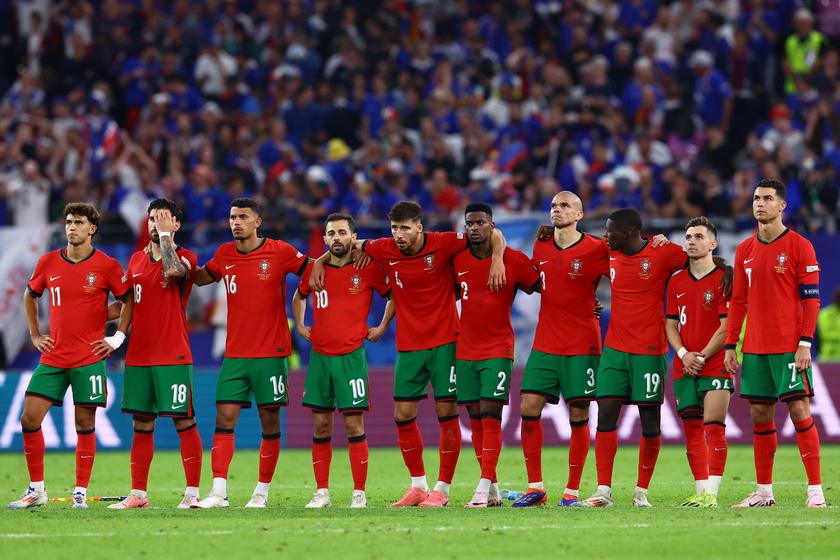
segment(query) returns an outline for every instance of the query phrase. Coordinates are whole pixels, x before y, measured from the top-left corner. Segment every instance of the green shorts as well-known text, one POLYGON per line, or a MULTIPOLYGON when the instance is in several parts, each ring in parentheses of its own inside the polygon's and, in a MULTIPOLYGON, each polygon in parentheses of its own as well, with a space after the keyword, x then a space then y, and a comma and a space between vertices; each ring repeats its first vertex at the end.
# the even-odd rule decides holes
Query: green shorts
POLYGON ((558 397, 562 394, 566 403, 577 401, 589 401, 594 400, 596 393, 596 377, 600 360, 600 355, 561 356, 532 350, 528 358, 523 376, 520 394, 535 394, 546 398, 549 403, 556 404, 560 401, 558 397))
POLYGON ((754 354, 744 354, 741 370, 742 374, 740 397, 744 400, 766 402, 784 401, 794 397, 804 396, 814 397, 811 367, 805 372, 798 371, 795 366, 795 352, 789 353, 760 355, 754 354))
POLYGON ((512 359, 500 358, 474 361, 468 360, 456 360, 456 372, 458 404, 465 405, 475 405, 484 402, 507 404, 510 390, 510 381, 513 363, 512 359))
POLYGON ((72 387, 74 406, 93 407, 105 407, 107 400, 106 365, 105 359, 91 364, 75 368, 65 369, 39 364, 34 371, 28 385, 25 396, 37 397, 47 401, 56 406, 62 406, 67 388, 72 387))
POLYGON ((428 397, 428 384, 431 383, 436 401, 455 401, 457 397, 456 391, 455 353, 456 343, 452 342, 431 349, 412 351, 399 351, 395 366, 394 401, 418 401, 428 397))
POLYGON ((632 354, 605 347, 601 358, 600 365, 597 375, 597 400, 623 400, 626 404, 649 405, 661 405, 664 397, 664 389, 668 363, 667 354, 657 355, 648 355, 632 354))
POLYGON ((193 404, 193 393, 194 373, 192 364, 149 366, 142 367, 134 366, 124 366, 124 382, 121 411, 124 413, 148 417, 164 416, 189 418, 195 415, 193 404))
POLYGON ((730 393, 734 391, 734 380, 724 377, 704 377, 692 378, 686 375, 678 379, 674 380, 674 388, 676 407, 679 416, 683 416, 692 412, 698 412, 702 413, 704 409, 703 404, 703 398, 706 392, 713 390, 728 390, 730 393))
POLYGON ((288 405, 288 389, 287 385, 288 371, 288 365, 286 357, 270 357, 268 358, 224 358, 217 384, 216 399, 216 404, 236 404, 246 408, 251 408, 252 394, 258 408, 274 408, 288 405))
POLYGON ((332 412, 338 406, 339 412, 369 411, 368 374, 365 347, 361 346, 348 354, 337 356, 327 356, 311 350, 303 394, 303 406, 321 412, 332 412))

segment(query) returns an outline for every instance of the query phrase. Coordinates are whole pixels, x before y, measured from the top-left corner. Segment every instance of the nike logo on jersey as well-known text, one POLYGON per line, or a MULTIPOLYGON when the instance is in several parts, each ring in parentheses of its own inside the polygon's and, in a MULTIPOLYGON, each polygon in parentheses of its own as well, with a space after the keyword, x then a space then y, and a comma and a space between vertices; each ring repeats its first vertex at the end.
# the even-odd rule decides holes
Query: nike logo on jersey
POLYGON ((180 405, 174 406, 173 404, 172 408, 171 406, 172 410, 176 410, 186 405, 182 404, 180 405))
POLYGON ((648 399, 655 398, 659 396, 658 394, 646 394, 646 397, 644 398, 648 399))
POLYGON ((399 264, 399 261, 389 261, 389 265, 392 266, 396 266, 394 265, 399 264))
POLYGON ((136 277, 141 275, 144 273, 140 272, 142 273, 136 273, 132 275, 132 277, 136 277))
POLYGON ((494 391, 493 396, 501 396, 505 394, 505 392, 504 391, 500 392, 494 391))
POLYGON ((280 395, 282 396, 276 396, 274 397, 274 401, 278 401, 284 398, 284 396, 280 395))
POLYGON ((236 264, 232 264, 234 265, 227 265, 225 266, 225 270, 227 270, 231 268, 236 266, 236 264))
POLYGON ((752 261, 753 260, 755 260, 755 258, 749 258, 751 259, 747 259, 743 261, 743 264, 746 264, 752 261))
POLYGON ((50 281, 54 281, 59 278, 61 278, 61 275, 53 277, 50 277, 50 281))
POLYGON ((469 271, 464 271, 466 272, 459 272, 458 275, 459 277, 465 274, 469 273, 469 271))
POLYGON ((449 388, 448 391, 450 393, 454 393, 456 390, 456 388, 449 388))
POLYGON ((584 394, 590 394, 594 392, 595 392, 596 389, 587 389, 589 390, 585 390, 584 394))
POLYGON ((618 258, 612 257, 610 257, 609 260, 612 261, 618 260, 618 258))
POLYGON ((359 400, 355 400, 353 401, 353 405, 356 405, 361 403, 364 402, 365 399, 361 399, 359 400))
POLYGON ((95 400, 100 398, 104 395, 94 395, 89 397, 90 400, 95 400))
POLYGON ((548 260, 544 261, 540 261, 540 266, 545 264, 549 262, 548 260))
POLYGON ((794 384, 789 384, 789 389, 793 389, 797 387, 803 383, 801 381, 794 384))
POLYGON ((680 293, 682 294, 677 294, 676 297, 678 299, 687 294, 685 293, 680 293))

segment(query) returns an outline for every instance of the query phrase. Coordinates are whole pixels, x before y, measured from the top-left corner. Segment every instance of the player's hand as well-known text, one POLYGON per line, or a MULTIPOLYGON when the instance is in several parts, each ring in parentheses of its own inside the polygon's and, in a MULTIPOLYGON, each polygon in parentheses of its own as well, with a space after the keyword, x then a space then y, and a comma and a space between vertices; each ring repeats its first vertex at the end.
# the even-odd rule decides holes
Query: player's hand
POLYGON ((156 216, 155 227, 158 233, 172 233, 175 231, 176 223, 175 219, 169 210, 162 209, 158 209, 158 212, 156 216))
POLYGON ((146 254, 150 254, 152 249, 151 248, 153 242, 150 241, 148 245, 147 243, 147 246, 143 248, 143 253, 146 254))
POLYGON ((55 345, 55 341, 48 335, 43 335, 39 334, 30 337, 33 345, 35 346, 37 350, 43 354, 47 353, 54 349, 55 345))
POLYGON ((311 327, 303 326, 296 326, 297 333, 308 342, 311 338, 311 327))
POLYGON ((705 365, 704 357, 701 353, 689 351, 685 353, 682 359, 684 367, 684 372, 692 378, 696 378, 705 365))
POLYGON ((737 358, 737 353, 735 350, 731 350, 727 349, 725 352, 724 363, 726 370, 730 373, 734 375, 739 373, 741 368, 737 358))
POLYGON ((545 241, 552 238, 554 234, 554 226, 549 226, 544 225, 539 228, 535 237, 541 241, 545 241))
POLYGON ((499 292, 506 284, 505 266, 502 258, 491 257, 491 263, 488 284, 491 292, 499 292))
POLYGON ((811 349, 807 347, 802 346, 798 346, 798 347, 795 353, 795 366, 797 371, 804 372, 811 367, 812 360, 811 355, 811 349))
POLYGON ((371 261, 371 257, 367 253, 353 249, 352 254, 353 259, 354 263, 354 268, 361 269, 368 265, 371 261))
POLYGON ((652 238, 651 243, 651 247, 658 247, 664 245, 670 244, 671 242, 665 235, 661 234, 657 234, 652 238))
POLYGON ((324 289, 325 266, 315 259, 310 275, 309 285, 312 290, 319 292, 324 289))
POLYGON ((100 339, 91 343, 92 348, 91 353, 98 356, 105 358, 109 357, 111 353, 116 349, 108 344, 104 339, 100 339))
POLYGON ((593 309, 594 314, 596 317, 600 317, 604 310, 604 308, 600 301, 597 298, 595 301, 595 305, 593 309))
POLYGON ((384 334, 388 328, 376 327, 369 327, 367 334, 366 339, 372 342, 378 342, 384 334))

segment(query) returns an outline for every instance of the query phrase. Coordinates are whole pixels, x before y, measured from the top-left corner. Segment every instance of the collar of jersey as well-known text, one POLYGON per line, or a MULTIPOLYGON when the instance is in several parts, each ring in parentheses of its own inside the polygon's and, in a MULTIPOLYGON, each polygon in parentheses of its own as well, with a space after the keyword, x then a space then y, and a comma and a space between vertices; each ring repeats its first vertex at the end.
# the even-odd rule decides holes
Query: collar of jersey
POLYGON ((790 229, 786 227, 784 231, 777 237, 771 241, 765 241, 765 240, 761 238, 760 233, 756 233, 757 240, 761 243, 765 245, 769 245, 777 241, 786 235, 790 230, 790 229))
POLYGON ((559 246, 552 235, 552 241, 555 248, 560 251, 567 250, 573 247, 582 242, 586 234, 580 230, 576 229, 577 232, 581 234, 578 240, 573 243, 565 248, 559 246))
POLYGON ((92 257, 96 251, 96 249, 92 248, 90 253, 85 257, 79 261, 73 261, 69 259, 66 255, 66 251, 67 251, 66 247, 60 250, 60 254, 63 259, 67 262, 74 265, 85 261, 92 257))
POLYGON ((264 245, 266 238, 262 237, 264 236, 256 236, 261 240, 258 246, 251 250, 246 252, 241 251, 237 248, 236 250, 239 254, 246 255, 259 249, 264 245))

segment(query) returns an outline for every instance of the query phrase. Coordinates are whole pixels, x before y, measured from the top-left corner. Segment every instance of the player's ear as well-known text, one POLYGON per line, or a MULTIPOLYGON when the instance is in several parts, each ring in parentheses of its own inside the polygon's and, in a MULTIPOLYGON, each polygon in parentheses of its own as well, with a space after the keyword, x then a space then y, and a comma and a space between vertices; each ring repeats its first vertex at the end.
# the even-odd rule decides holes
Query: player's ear
POLYGON ((262 218, 258 216, 255 221, 255 225, 258 229, 259 228, 262 222, 262 218))
POLYGON ((418 227, 418 231, 421 232, 423 231, 423 226, 422 222, 418 222, 417 227, 418 227))

